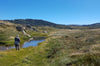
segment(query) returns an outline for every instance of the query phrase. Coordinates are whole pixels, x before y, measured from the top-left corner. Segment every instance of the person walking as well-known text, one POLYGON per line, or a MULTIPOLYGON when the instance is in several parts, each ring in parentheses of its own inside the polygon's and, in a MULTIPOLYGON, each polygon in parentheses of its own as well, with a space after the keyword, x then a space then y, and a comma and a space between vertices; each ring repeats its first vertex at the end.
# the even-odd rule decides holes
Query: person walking
POLYGON ((16 50, 19 50, 20 39, 18 34, 15 38, 15 46, 16 50))

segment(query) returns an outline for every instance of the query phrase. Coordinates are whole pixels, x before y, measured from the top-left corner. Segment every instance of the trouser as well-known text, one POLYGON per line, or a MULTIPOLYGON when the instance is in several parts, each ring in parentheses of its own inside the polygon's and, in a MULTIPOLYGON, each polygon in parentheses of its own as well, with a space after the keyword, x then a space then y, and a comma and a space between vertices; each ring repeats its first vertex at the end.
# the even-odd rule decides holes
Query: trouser
POLYGON ((19 45, 15 45, 16 50, 19 50, 19 45))

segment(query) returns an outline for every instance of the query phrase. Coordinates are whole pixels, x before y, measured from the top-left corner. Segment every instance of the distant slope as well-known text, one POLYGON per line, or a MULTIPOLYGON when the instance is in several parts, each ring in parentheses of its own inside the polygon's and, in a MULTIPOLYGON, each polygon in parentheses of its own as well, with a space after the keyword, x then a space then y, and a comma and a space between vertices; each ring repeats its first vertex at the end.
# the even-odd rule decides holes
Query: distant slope
POLYGON ((25 25, 30 24, 32 26, 56 26, 56 24, 46 21, 42 20, 30 19, 18 19, 14 20, 6 20, 13 23, 25 25))
POLYGON ((69 26, 57 24, 47 21, 43 20, 33 19, 16 19, 14 20, 5 20, 3 21, 8 21, 12 23, 25 25, 38 26, 46 26, 58 28, 71 28, 69 26))
POLYGON ((16 19, 14 20, 5 20, 3 21, 8 21, 12 23, 24 25, 29 25, 38 27, 39 26, 47 26, 56 28, 67 29, 89 29, 100 28, 100 23, 98 23, 87 25, 66 25, 56 24, 48 21, 35 19, 16 19))
POLYGON ((88 27, 92 29, 93 28, 100 28, 100 23, 96 23, 89 25, 85 25, 88 27))
POLYGON ((13 42, 14 37, 18 34, 18 31, 16 29, 16 24, 11 23, 6 21, 1 21, 0 19, 0 46, 1 44, 4 45, 13 45, 14 41, 13 42))
POLYGON ((93 23, 95 24, 85 25, 66 25, 69 26, 74 29, 91 29, 100 28, 100 23, 93 23))

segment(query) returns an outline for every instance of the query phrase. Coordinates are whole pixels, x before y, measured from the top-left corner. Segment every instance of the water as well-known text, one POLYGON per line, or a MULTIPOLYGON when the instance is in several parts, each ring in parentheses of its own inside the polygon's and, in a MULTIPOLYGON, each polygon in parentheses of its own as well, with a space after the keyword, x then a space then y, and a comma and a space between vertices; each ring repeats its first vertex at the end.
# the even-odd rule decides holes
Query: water
MULTIPOLYGON (((45 39, 41 40, 31 40, 33 41, 26 42, 21 46, 19 47, 24 48, 33 46, 34 47, 38 45, 38 43, 43 42, 45 39)), ((10 47, 0 46, 0 51, 6 50, 10 49, 15 48, 14 46, 10 47)))
POLYGON ((33 40, 29 42, 25 42, 23 46, 21 47, 24 48, 32 46, 37 46, 38 44, 39 43, 45 41, 43 40, 33 40))

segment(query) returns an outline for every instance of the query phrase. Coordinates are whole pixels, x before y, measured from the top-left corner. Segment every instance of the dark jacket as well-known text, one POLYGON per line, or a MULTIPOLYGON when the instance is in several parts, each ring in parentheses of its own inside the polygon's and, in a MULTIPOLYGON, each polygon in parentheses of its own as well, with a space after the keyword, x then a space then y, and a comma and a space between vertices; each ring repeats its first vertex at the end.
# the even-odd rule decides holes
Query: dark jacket
POLYGON ((19 37, 15 37, 15 45, 19 45, 20 39, 19 37))

